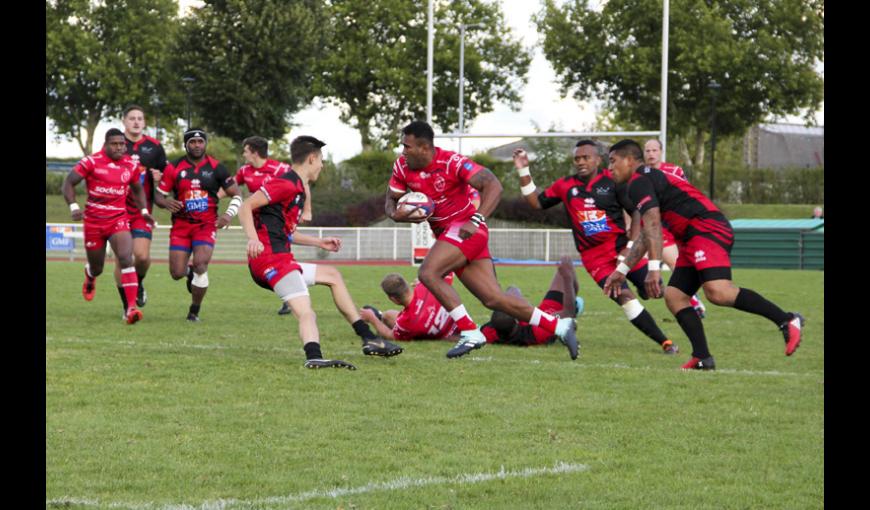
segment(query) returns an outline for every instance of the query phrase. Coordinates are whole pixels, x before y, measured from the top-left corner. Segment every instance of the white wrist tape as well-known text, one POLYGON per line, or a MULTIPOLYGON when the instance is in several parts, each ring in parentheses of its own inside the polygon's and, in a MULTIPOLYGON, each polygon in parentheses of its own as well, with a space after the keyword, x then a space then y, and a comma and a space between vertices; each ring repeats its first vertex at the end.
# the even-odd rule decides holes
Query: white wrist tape
POLYGON ((149 214, 149 212, 147 208, 142 208, 141 210, 141 214, 144 216, 148 214, 149 214))
POLYGON ((620 254, 617 258, 618 262, 624 262, 626 258, 625 256, 620 254))
POLYGON ((531 195, 535 192, 537 188, 534 182, 535 181, 530 181, 529 184, 525 185, 526 186, 521 186, 521 193, 525 196, 531 195))
POLYGON ((631 249, 634 244, 635 243, 631 240, 630 239, 627 243, 626 248, 631 249))
POLYGON ((516 169, 518 177, 530 176, 530 171, 528 166, 527 166, 520 168, 516 169))
POLYGON ((229 206, 226 211, 226 212, 230 217, 234 217, 238 212, 238 210, 242 202, 242 198, 237 195, 232 198, 229 206))
POLYGON ((626 275, 629 273, 631 268, 623 262, 619 262, 621 263, 617 266, 616 271, 622 273, 620 274, 626 275))
POLYGON ((81 209, 80 208, 79 206, 76 202, 72 202, 74 203, 69 204, 70 211, 73 212, 74 212, 81 209))
POLYGON ((649 260, 648 263, 648 270, 653 271, 660 271, 661 269, 661 261, 659 260, 649 260))

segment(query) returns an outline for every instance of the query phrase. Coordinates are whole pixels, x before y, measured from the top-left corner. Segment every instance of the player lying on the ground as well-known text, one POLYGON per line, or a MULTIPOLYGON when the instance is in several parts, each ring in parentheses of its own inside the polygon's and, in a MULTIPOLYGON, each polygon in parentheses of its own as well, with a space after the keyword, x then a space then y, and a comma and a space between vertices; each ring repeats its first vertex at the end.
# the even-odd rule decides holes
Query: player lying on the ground
MULTIPOLYGON (((403 307, 401 311, 392 309, 381 312, 367 304, 359 311, 362 318, 374 327, 379 334, 385 338, 399 340, 426 339, 450 339, 455 340, 459 333, 458 327, 447 311, 424 285, 416 282, 411 286, 399 273, 390 273, 383 278, 381 286, 390 301, 403 307)), ((445 278, 447 285, 452 285, 453 277, 452 273, 445 278)))
MULTIPOLYGON (((595 142, 581 139, 575 146, 573 153, 573 165, 576 173, 559 179, 543 191, 537 188, 530 173, 528 153, 520 147, 514 151, 513 158, 520 180, 521 192, 530 206, 537 209, 546 209, 563 202, 572 228, 575 246, 583 261, 583 266, 596 283, 603 288, 607 276, 615 270, 620 252, 631 243, 625 231, 624 210, 627 206, 624 197, 617 193, 616 186, 608 170, 600 170, 602 160, 595 142)), ((671 354, 678 352, 678 348, 661 330, 650 313, 646 310, 628 286, 624 283, 623 292, 613 300, 621 306, 626 317, 636 328, 661 347, 664 353, 671 354)), ((647 299, 643 284, 647 271, 646 259, 641 259, 630 269, 629 278, 636 286, 641 297, 647 299)))
MULTIPOLYGON (((544 297, 537 307, 555 316, 564 317, 575 317, 581 312, 582 300, 578 299, 577 293, 579 289, 576 275, 571 258, 566 255, 561 258, 550 286, 544 297)), ((481 330, 486 337, 488 343, 504 344, 522 346, 540 345, 554 343, 556 338, 553 334, 526 322, 520 321, 500 311, 494 311, 489 322, 481 326, 481 330)), ((522 291, 518 287, 512 286, 505 291, 523 299, 522 291)))
POLYGON ((127 155, 124 133, 112 127, 106 134, 103 150, 81 159, 67 176, 62 188, 63 195, 70 208, 73 221, 84 221, 84 237, 86 254, 88 262, 85 266, 85 279, 82 290, 85 301, 91 301, 95 294, 96 278, 103 272, 106 242, 110 243, 120 269, 122 285, 127 301, 125 319, 129 325, 142 319, 142 312, 135 307, 138 290, 138 280, 133 260, 133 242, 126 206, 128 188, 132 190, 141 215, 146 222, 153 225, 154 221, 146 207, 145 194, 138 178, 138 165, 127 155), (88 197, 85 210, 81 210, 76 201, 75 186, 86 179, 88 197))
POLYGON ((730 307, 766 317, 779 327, 784 337, 786 355, 791 356, 800 344, 803 318, 800 314, 787 312, 750 289, 736 287, 732 282, 730 256, 734 238, 730 222, 705 195, 686 181, 644 165, 641 147, 632 140, 622 140, 610 148, 610 160, 614 180, 619 183, 626 183, 628 198, 642 216, 642 234, 625 259, 607 279, 603 291, 609 296, 618 296, 623 290, 626 272, 648 252, 651 258, 645 284, 648 295, 654 298, 665 297, 666 304, 692 343, 692 356, 682 369, 715 369, 715 361, 709 350, 702 322, 689 301, 702 285, 706 296, 713 304, 730 307), (668 222, 680 248, 677 264, 663 293, 659 263, 662 249, 661 220, 668 222))

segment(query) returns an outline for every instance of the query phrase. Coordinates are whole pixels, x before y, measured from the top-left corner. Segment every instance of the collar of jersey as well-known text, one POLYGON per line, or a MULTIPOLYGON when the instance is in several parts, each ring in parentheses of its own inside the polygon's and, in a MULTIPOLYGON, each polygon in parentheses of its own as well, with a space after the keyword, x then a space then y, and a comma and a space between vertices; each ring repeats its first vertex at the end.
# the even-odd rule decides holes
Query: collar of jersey
POLYGON ((190 168, 197 170, 202 167, 208 162, 213 168, 217 168, 217 161, 213 159, 210 155, 206 155, 200 163, 194 166, 187 156, 184 157, 176 169, 180 170, 190 168))

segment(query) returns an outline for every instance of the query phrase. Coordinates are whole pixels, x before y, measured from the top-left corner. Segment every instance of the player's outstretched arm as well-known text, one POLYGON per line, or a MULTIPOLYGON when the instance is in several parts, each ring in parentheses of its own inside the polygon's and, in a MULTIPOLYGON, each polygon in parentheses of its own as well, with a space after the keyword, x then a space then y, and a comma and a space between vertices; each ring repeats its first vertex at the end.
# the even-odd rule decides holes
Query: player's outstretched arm
POLYGON ((73 221, 81 221, 83 218, 83 212, 76 201, 75 190, 75 186, 84 179, 81 175, 74 171, 70 171, 65 180, 62 186, 62 192, 65 199, 70 208, 73 221))
POLYGON ((512 155, 516 171, 519 177, 520 189, 526 202, 532 207, 536 209, 541 209, 543 208, 538 199, 539 191, 534 183, 529 171, 529 160, 527 152, 522 148, 516 148, 512 155))
POLYGON ((312 246, 324 249, 333 252, 339 251, 342 245, 341 239, 336 237, 331 237, 321 238, 296 232, 293 235, 292 243, 297 245, 312 246))
POLYGON ((395 338, 391 328, 388 327, 385 323, 378 319, 374 312, 370 309, 364 309, 359 309, 360 316, 362 319, 374 327, 379 335, 383 338, 390 340, 395 340, 395 338))

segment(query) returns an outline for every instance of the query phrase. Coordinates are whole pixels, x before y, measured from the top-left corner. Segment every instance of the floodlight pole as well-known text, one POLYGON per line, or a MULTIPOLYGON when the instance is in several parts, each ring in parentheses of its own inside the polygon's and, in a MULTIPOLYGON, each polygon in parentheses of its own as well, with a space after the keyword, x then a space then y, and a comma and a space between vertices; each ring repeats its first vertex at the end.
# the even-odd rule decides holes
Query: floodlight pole
POLYGON ((662 162, 666 160, 667 126, 667 110, 668 88, 668 80, 667 76, 668 70, 669 40, 669 0, 663 0, 663 7, 662 40, 661 79, 661 94, 660 117, 661 144, 662 148, 661 158, 662 162))
POLYGON ((715 80, 711 80, 708 85, 708 86, 711 91, 712 100, 711 137, 711 159, 710 182, 709 197, 711 201, 714 200, 715 161, 716 139, 716 100, 718 92, 721 87, 715 80))
POLYGON ((434 7, 433 0, 428 0, 428 32, 427 55, 427 123, 432 124, 433 81, 434 24, 434 7))
POLYGON ((188 131, 192 126, 191 125, 191 87, 194 81, 195 83, 195 78, 187 76, 182 78, 186 89, 187 99, 187 127, 188 131))
MULTIPOLYGON (((478 27, 482 25, 478 23, 472 24, 464 24, 460 24, 460 53, 459 76, 459 133, 464 135, 464 58, 465 46, 464 42, 466 29, 472 27, 478 27)), ((461 153, 462 149, 462 138, 459 138, 458 145, 458 152, 461 153)))

